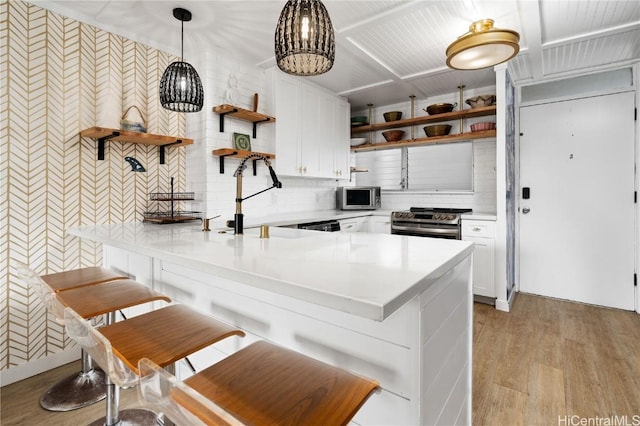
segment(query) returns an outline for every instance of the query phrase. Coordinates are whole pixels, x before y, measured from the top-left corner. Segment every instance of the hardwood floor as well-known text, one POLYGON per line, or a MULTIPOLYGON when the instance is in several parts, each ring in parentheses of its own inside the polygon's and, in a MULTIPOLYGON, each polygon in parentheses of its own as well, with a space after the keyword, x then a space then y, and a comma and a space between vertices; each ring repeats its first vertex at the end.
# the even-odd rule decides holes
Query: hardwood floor
POLYGON ((626 416, 627 424, 640 424, 640 314, 597 307, 523 294, 519 294, 510 313, 498 312, 491 306, 476 304, 474 308, 473 425, 569 425, 572 420, 561 421, 574 415, 584 418, 626 416))
MULTIPOLYGON (((575 415, 585 418, 627 416, 628 424, 640 424, 640 321, 640 315, 633 313, 520 294, 516 299, 511 313, 496 311, 492 306, 476 304, 474 308, 473 425, 571 425, 570 421, 559 423, 559 418, 575 415)), ((71 363, 29 379, 1 388, 0 422, 1 426, 20 425, 77 425, 86 424, 104 415, 105 409, 104 402, 83 409, 65 413, 48 412, 39 407, 39 397, 47 386, 61 377, 79 370, 79 363, 71 363)), ((137 406, 135 388, 122 391, 122 408, 137 406)))

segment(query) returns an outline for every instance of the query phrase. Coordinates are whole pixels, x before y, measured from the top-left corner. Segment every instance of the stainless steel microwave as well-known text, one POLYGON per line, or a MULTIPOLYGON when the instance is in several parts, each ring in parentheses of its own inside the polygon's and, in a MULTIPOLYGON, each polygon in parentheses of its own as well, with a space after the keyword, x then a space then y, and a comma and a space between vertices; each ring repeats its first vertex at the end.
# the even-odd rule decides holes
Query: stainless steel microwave
POLYGON ((336 205, 337 209, 346 210, 374 210, 381 207, 381 191, 380 187, 338 187, 336 191, 336 205))

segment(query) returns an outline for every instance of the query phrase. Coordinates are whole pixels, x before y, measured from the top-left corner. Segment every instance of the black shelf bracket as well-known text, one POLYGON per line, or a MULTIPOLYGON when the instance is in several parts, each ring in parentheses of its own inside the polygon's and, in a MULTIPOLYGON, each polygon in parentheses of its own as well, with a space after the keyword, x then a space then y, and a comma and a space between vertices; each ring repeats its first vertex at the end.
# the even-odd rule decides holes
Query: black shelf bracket
POLYGON ((174 142, 168 144, 162 145, 159 146, 159 164, 163 165, 164 163, 165 165, 165 147, 168 147, 174 145, 183 143, 181 139, 179 139, 174 142))
POLYGON ((235 108, 234 109, 229 111, 225 112, 219 114, 219 132, 223 133, 224 131, 224 123, 225 115, 235 113, 239 111, 235 108))
MULTIPOLYGON (((220 174, 224 174, 224 169, 225 157, 231 157, 237 155, 238 153, 237 151, 233 151, 228 154, 222 155, 219 156, 220 160, 219 167, 220 174)), ((252 161, 253 165, 253 175, 256 176, 257 174, 257 159, 252 161)))
MULTIPOLYGON (((269 117, 259 121, 253 122, 253 138, 254 140, 257 136, 257 124, 260 123, 268 122, 272 119, 269 117)), ((255 173, 254 174, 255 176, 255 173)))
POLYGON ((99 138, 98 139, 98 160, 102 161, 105 157, 105 142, 108 140, 112 139, 112 138, 120 136, 120 133, 115 131, 110 135, 99 138))
POLYGON ((238 154, 237 151, 234 151, 234 152, 224 155, 220 155, 220 161, 219 168, 220 174, 224 174, 224 162, 225 157, 236 155, 238 154))

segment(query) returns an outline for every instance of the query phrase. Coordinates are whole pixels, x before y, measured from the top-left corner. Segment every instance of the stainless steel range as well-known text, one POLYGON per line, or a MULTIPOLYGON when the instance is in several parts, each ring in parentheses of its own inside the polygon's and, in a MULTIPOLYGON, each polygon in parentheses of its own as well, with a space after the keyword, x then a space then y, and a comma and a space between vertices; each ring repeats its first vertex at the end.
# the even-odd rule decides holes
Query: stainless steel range
POLYGON ((473 209, 433 208, 411 207, 409 211, 396 211, 391 213, 391 233, 404 235, 432 237, 436 238, 461 239, 461 218, 462 214, 471 212, 473 209))

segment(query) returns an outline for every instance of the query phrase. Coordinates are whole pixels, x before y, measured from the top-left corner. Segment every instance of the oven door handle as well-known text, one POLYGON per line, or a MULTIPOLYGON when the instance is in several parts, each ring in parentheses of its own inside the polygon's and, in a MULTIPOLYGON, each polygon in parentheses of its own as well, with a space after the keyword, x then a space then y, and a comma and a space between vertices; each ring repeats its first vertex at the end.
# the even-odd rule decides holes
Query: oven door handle
POLYGON ((450 235, 457 236, 459 233, 458 229, 431 228, 422 228, 410 227, 404 226, 392 225, 392 230, 397 230, 411 232, 418 234, 427 235, 432 235, 436 234, 443 235, 450 235))

